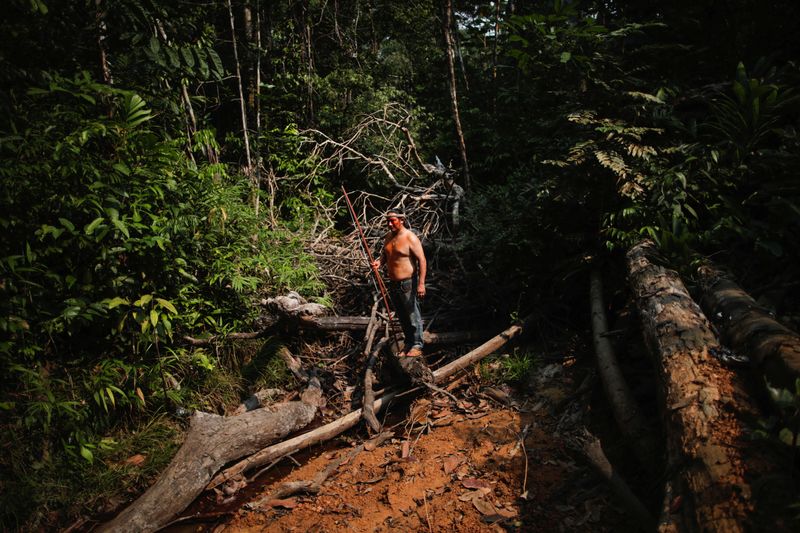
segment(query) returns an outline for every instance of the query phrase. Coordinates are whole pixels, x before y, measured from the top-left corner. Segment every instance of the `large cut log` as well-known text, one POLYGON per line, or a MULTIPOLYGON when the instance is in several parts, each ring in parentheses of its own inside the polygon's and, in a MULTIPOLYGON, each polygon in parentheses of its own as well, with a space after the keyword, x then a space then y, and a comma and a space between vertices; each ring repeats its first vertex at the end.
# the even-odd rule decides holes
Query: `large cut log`
POLYGON ((746 530, 746 520, 751 507, 751 489, 743 477, 746 466, 745 456, 753 445, 745 436, 743 418, 756 412, 746 395, 739 377, 709 352, 719 348, 719 344, 705 316, 690 296, 676 272, 655 264, 656 250, 653 242, 645 241, 631 248, 627 255, 630 283, 634 293, 646 343, 654 357, 656 369, 661 381, 661 409, 667 434, 667 454, 677 480, 674 486, 682 502, 677 515, 662 514, 661 531, 673 531, 684 527, 689 530, 734 532, 746 530))
POLYGON ((597 269, 592 269, 590 276, 590 304, 593 338, 598 370, 606 396, 610 404, 618 427, 632 447, 640 463, 648 472, 652 473, 657 447, 652 430, 645 421, 621 371, 613 348, 606 334, 608 329, 604 306, 602 277, 597 269))
POLYGON ((735 352, 748 355, 756 369, 764 378, 769 386, 774 389, 784 388, 794 392, 795 381, 800 377, 800 335, 780 323, 730 278, 717 268, 709 264, 698 269, 703 295, 701 303, 708 314, 719 328, 725 341, 735 352))
POLYGON ((166 469, 146 492, 114 519, 100 528, 100 531, 141 533, 154 531, 162 527, 184 509, 201 493, 215 473, 225 464, 253 453, 297 430, 303 428, 312 421, 321 403, 321 391, 315 378, 303 397, 303 401, 289 402, 255 410, 233 417, 226 417, 200 412, 193 414, 185 441, 166 469))

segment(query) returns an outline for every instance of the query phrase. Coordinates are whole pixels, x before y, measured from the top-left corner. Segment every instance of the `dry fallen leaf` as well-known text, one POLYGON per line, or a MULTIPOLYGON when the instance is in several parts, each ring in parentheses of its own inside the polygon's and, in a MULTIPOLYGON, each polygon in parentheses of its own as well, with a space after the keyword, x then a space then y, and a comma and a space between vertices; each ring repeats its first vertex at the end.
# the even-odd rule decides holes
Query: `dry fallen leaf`
POLYGON ((491 485, 486 481, 473 478, 467 478, 462 480, 462 484, 465 488, 476 489, 487 489, 491 490, 491 485))
POLYGON ((451 455, 444 458, 443 463, 443 467, 446 474, 452 473, 464 460, 463 456, 451 455))
POLYGON ((484 515, 493 515, 497 514, 497 510, 492 503, 487 501, 480 498, 473 498, 472 502, 476 509, 484 515))
POLYGON ((509 508, 497 508, 496 510, 499 515, 505 518, 511 518, 516 516, 517 515, 517 511, 513 509, 509 508))
POLYGON ((145 462, 147 457, 141 454, 136 454, 126 459, 123 463, 133 466, 138 466, 145 462))
POLYGON ((474 491, 469 491, 462 494, 458 497, 460 501, 464 502, 473 500, 474 499, 482 494, 481 491, 477 490, 472 490, 474 491))

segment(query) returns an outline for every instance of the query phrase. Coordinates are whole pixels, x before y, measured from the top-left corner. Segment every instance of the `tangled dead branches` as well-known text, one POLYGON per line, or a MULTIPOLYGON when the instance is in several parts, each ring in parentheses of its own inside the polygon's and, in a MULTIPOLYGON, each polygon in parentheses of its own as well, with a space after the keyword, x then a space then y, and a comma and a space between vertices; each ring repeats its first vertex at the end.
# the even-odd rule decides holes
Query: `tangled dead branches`
MULTIPOLYGON (((455 254, 452 246, 459 222, 459 207, 466 191, 455 182, 455 172, 447 168, 437 158, 436 165, 423 163, 409 126, 412 118, 411 113, 397 103, 390 103, 379 111, 365 116, 342 140, 336 140, 317 130, 305 131, 308 138, 313 139, 312 152, 318 163, 317 171, 324 169, 341 171, 346 163, 357 163, 364 174, 383 176, 384 192, 352 191, 351 200, 372 254, 378 254, 387 230, 383 214, 389 209, 400 210, 406 214, 407 225, 422 239, 431 269, 429 283, 441 300, 452 301, 461 291, 450 283, 442 283, 457 277, 437 274, 446 263, 450 269, 453 261, 439 261, 439 251, 455 254)), ((369 296, 377 292, 369 272, 368 261, 357 229, 353 223, 347 223, 347 231, 337 235, 333 230, 337 224, 332 217, 326 226, 308 246, 308 251, 316 257, 324 280, 337 304, 337 311, 346 314, 361 314, 373 304, 369 296)), ((327 213, 347 213, 342 196, 327 213)))

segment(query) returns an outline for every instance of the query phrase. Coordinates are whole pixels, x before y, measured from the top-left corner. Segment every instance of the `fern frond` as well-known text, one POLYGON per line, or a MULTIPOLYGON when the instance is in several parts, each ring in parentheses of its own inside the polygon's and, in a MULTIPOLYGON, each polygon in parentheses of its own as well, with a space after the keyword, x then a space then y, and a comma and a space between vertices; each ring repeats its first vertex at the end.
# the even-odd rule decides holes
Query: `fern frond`
POLYGON ((629 169, 621 155, 614 151, 608 151, 598 150, 594 152, 595 157, 602 166, 611 170, 617 175, 618 179, 625 179, 629 171, 629 169))

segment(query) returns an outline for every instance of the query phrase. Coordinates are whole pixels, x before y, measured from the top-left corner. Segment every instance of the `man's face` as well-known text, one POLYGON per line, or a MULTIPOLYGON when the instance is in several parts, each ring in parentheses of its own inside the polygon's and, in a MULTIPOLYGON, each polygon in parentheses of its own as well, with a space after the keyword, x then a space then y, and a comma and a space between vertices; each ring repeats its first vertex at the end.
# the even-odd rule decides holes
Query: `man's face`
POLYGON ((398 232, 401 228, 403 223, 401 219, 395 216, 390 216, 386 219, 389 227, 392 232, 398 232))

